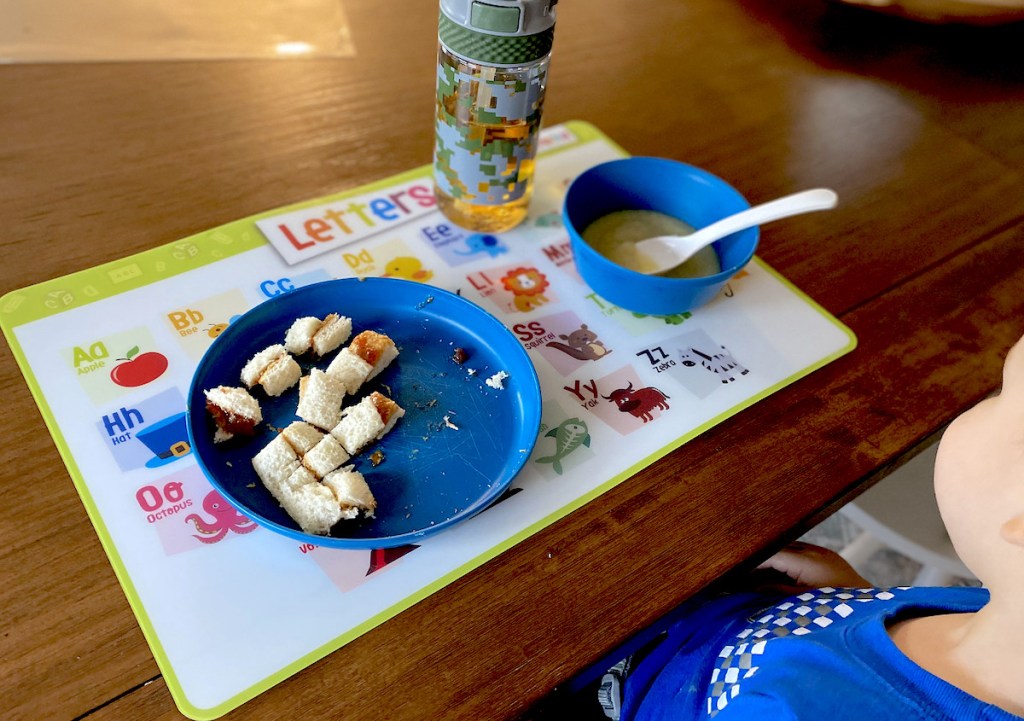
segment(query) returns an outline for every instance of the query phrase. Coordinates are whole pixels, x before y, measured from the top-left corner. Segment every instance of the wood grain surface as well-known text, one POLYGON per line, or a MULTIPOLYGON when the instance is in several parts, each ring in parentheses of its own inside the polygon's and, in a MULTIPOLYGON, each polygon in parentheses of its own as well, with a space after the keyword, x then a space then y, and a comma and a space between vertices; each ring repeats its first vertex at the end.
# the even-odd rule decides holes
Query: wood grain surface
MULTIPOLYGON (((632 153, 678 158, 726 177, 754 203, 813 186, 833 186, 842 200, 838 210, 765 228, 758 255, 855 331, 857 350, 719 425, 594 501, 226 716, 231 719, 506 719, 530 716, 551 690, 721 575, 760 559, 902 463, 956 414, 998 387, 1002 355, 1024 331, 1024 74, 1019 58, 1024 28, 928 28, 819 0, 650 0, 644 3, 563 0, 559 14, 544 123, 589 120, 632 153)), ((356 56, 343 59, 0 66, 0 293, 110 261, 273 207, 340 191, 430 162, 437 5, 425 0, 343 1, 356 56)), ((6 719, 150 719, 181 718, 15 362, 7 348, 0 355, 4 399, 0 525, 0 714, 6 719)))

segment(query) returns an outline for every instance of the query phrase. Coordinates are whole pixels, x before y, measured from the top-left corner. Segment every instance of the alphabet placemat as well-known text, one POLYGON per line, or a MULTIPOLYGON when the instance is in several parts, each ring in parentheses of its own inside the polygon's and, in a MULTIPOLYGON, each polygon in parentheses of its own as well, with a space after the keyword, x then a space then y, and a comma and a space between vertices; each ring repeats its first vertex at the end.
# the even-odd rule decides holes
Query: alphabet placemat
MULTIPOLYGON (((435 207, 428 167, 336 195, 247 218, 119 261, 9 293, 0 300, 1 325, 180 710, 195 720, 216 718, 360 635, 589 501, 710 427, 853 349, 854 334, 757 258, 733 280, 719 298, 692 313, 653 317, 625 311, 596 296, 577 275, 560 211, 565 188, 583 169, 626 154, 597 129, 580 121, 545 130, 529 218, 518 228, 500 235, 470 233, 448 222, 435 207), (240 314, 270 297, 325 279, 383 275, 400 277, 458 292, 500 318, 527 349, 541 379, 544 423, 532 456, 502 501, 468 521, 417 545, 374 551, 348 551, 298 544, 235 514, 205 479, 191 454, 184 422, 185 396, 195 367, 212 340, 240 314), (293 614, 296 596, 321 614, 293 614), (258 627, 261 641, 238 653, 240 639, 250 639, 258 627)), ((459 428, 462 439, 488 429, 459 428)))

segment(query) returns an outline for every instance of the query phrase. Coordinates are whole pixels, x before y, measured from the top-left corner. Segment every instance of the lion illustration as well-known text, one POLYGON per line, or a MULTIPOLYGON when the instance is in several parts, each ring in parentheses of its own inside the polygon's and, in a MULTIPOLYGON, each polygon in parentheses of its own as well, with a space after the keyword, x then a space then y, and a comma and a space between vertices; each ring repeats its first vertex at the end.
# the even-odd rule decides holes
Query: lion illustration
POLYGON ((518 267, 506 274, 501 280, 503 287, 514 295, 513 304, 516 310, 523 312, 528 312, 550 301, 545 297, 544 292, 549 286, 547 278, 535 268, 518 267))

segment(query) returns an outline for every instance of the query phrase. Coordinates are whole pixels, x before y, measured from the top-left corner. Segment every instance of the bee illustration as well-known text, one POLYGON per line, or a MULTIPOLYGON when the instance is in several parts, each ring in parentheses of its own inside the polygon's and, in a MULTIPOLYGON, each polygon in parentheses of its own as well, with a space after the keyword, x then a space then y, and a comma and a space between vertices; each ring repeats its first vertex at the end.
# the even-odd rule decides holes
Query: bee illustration
POLYGON ((211 338, 216 338, 228 327, 228 323, 218 323, 210 326, 206 331, 207 335, 211 338))

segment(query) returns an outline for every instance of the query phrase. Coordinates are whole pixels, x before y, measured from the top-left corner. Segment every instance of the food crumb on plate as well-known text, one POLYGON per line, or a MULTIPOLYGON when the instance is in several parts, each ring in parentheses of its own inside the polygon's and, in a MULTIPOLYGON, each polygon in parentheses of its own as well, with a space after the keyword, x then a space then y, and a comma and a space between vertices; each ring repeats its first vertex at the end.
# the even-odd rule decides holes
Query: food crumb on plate
POLYGON ((379 465, 385 460, 385 455, 381 449, 376 449, 369 457, 371 464, 375 467, 379 465))
POLYGON ((446 427, 455 430, 459 430, 459 427, 453 423, 448 415, 446 415, 442 418, 446 427))
POLYGON ((501 390, 504 389, 504 385, 503 381, 510 376, 504 371, 499 371, 485 381, 488 386, 497 390, 501 390))

